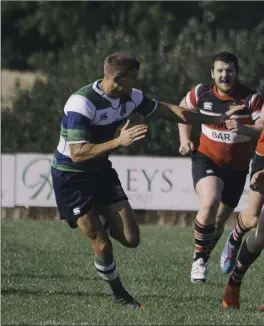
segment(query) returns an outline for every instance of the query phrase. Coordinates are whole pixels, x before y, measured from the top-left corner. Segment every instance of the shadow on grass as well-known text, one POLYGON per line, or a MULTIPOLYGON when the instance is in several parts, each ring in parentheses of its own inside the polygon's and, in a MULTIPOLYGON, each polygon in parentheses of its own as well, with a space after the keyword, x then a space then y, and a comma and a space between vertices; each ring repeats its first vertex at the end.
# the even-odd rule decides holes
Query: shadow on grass
MULTIPOLYGON (((18 278, 33 279, 50 280, 55 279, 59 280, 64 279, 70 280, 68 279, 79 281, 96 281, 101 280, 94 269, 92 272, 95 276, 84 276, 76 274, 56 274, 50 275, 46 274, 40 274, 18 273, 3 273, 1 274, 2 280, 2 284, 4 283, 4 279, 7 278, 18 278)), ((177 278, 168 280, 163 278, 158 278, 156 277, 152 279, 152 281, 158 283, 166 283, 170 284, 174 282, 175 280, 177 283, 177 278)), ((146 278, 143 278, 137 277, 136 278, 137 283, 141 283, 146 284, 146 281, 150 279, 146 275, 146 278)), ((127 280, 135 278, 135 276, 125 276, 123 277, 127 280)))
POLYGON ((102 297, 109 298, 110 294, 105 293, 101 292, 87 292, 75 291, 71 292, 67 291, 59 291, 53 290, 55 291, 35 290, 18 289, 14 288, 9 288, 7 289, 2 289, 1 292, 2 296, 6 296, 18 294, 19 295, 34 295, 41 296, 45 295, 49 296, 58 295, 75 296, 92 297, 102 297))

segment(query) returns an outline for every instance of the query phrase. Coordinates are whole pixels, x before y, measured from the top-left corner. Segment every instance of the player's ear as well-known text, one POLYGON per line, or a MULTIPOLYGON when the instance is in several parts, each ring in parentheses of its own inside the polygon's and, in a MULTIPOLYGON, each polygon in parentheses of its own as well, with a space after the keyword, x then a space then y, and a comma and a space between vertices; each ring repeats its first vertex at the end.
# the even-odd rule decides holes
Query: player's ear
POLYGON ((119 76, 115 76, 117 75, 113 76, 113 79, 114 83, 118 85, 120 82, 121 77, 119 76))
POLYGON ((214 73, 212 68, 211 71, 211 76, 214 80, 214 73))
POLYGON ((113 77, 114 85, 114 90, 119 91, 123 90, 122 89, 121 85, 120 87, 120 83, 121 77, 119 76, 115 76, 113 77))

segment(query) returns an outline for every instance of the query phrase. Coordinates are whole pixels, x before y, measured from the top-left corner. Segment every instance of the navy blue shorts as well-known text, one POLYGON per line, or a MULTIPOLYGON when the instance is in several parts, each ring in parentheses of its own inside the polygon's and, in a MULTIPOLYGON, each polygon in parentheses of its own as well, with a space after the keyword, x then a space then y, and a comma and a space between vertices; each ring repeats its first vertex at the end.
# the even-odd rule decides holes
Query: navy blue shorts
POLYGON ((234 209, 238 204, 241 196, 243 192, 248 172, 248 170, 237 170, 230 168, 223 168, 219 166, 212 160, 207 156, 197 151, 192 153, 192 172, 194 189, 199 180, 207 176, 216 176, 220 178, 223 182, 224 186, 221 197, 221 201, 225 204, 234 209))
POLYGON ((120 201, 128 199, 122 187, 116 171, 111 166, 99 171, 87 172, 70 172, 62 171, 52 168, 51 171, 54 191, 57 205, 61 220, 75 221, 80 217, 84 215, 92 208, 98 208, 110 205, 120 201))

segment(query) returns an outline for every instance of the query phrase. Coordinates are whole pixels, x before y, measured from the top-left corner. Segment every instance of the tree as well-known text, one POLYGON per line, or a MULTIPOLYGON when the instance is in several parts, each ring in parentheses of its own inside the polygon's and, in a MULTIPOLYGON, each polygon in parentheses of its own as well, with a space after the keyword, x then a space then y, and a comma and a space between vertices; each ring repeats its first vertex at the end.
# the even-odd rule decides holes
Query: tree
MULTIPOLYGON (((215 52, 229 50, 238 55, 241 68, 240 80, 263 92, 264 77, 263 53, 264 49, 264 23, 260 24, 251 31, 242 30, 238 31, 230 30, 228 34, 222 30, 212 31, 209 24, 192 18, 173 41, 167 26, 159 29, 154 49, 152 40, 145 39, 145 34, 139 30, 137 35, 127 35, 123 28, 114 31, 104 28, 95 34, 96 42, 85 42, 85 36, 80 37, 69 49, 61 51, 58 55, 59 63, 55 65, 49 65, 49 60, 44 61, 45 69, 48 75, 48 82, 37 81, 31 91, 20 92, 14 104, 13 111, 2 116, 5 131, 2 137, 2 148, 4 152, 10 151, 10 139, 13 139, 11 133, 16 134, 17 142, 12 142, 12 151, 30 151, 51 153, 56 148, 59 135, 60 117, 65 103, 69 95, 84 85, 88 84, 103 76, 103 61, 106 55, 117 50, 127 51, 137 56, 141 62, 141 70, 138 86, 150 96, 157 99, 174 103, 179 103, 181 99, 191 87, 200 82, 207 83, 211 82, 210 70, 212 57, 215 52), (15 130, 22 130, 19 134, 15 130), (13 118, 15 123, 11 124, 13 118)), ((142 145, 138 144, 131 148, 123 149, 122 153, 131 154, 160 155, 173 156, 178 155, 179 142, 177 125, 163 120, 149 121, 150 133, 146 142, 142 145)), ((195 136, 198 137, 199 128, 195 128, 195 136)), ((141 121, 137 116, 134 121, 141 121)))

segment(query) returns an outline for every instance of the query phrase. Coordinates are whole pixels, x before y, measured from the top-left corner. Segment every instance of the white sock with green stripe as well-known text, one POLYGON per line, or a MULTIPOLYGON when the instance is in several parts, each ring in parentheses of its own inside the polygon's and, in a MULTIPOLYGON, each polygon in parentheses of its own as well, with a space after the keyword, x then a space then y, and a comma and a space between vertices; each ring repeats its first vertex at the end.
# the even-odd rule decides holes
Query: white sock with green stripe
POLYGON ((95 260, 94 262, 98 275, 104 280, 108 281, 112 281, 116 279, 118 277, 119 273, 118 268, 115 262, 113 261, 111 264, 107 265, 105 264, 101 261, 95 260))
POLYGON ((96 258, 94 262, 95 266, 95 267, 100 278, 104 280, 108 283, 112 290, 115 297, 119 297, 122 296, 127 295, 127 291, 124 288, 119 277, 119 273, 118 268, 114 260, 111 264, 107 264, 101 259, 96 258))

